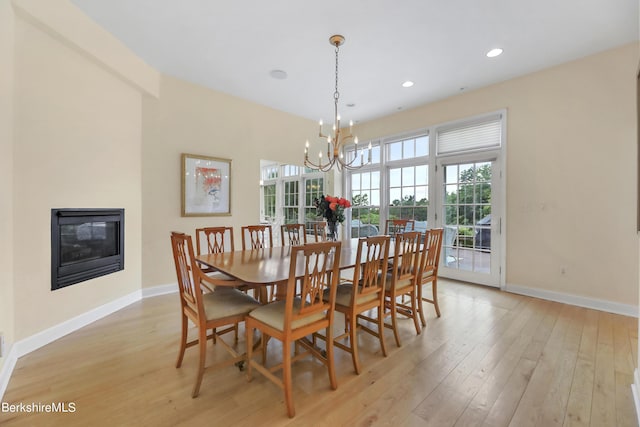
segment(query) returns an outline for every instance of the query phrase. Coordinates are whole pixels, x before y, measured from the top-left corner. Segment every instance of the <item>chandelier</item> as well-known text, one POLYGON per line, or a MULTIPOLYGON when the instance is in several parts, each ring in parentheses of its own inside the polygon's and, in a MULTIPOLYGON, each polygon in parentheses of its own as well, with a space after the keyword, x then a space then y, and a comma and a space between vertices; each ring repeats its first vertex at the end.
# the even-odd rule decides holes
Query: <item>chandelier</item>
POLYGON ((340 95, 338 89, 338 63, 339 47, 344 43, 345 39, 342 35, 334 35, 329 38, 330 44, 335 46, 335 81, 334 104, 334 116, 333 131, 331 135, 325 135, 323 132, 323 120, 319 121, 319 138, 326 140, 326 161, 323 157, 322 151, 319 152, 317 163, 309 160, 309 140, 306 141, 305 150, 305 157, 304 164, 308 168, 325 172, 336 166, 340 170, 344 169, 351 170, 360 168, 366 164, 371 162, 371 153, 372 147, 370 142, 368 148, 368 159, 365 164, 364 148, 358 146, 358 138, 353 136, 352 131, 353 123, 351 120, 349 124, 348 134, 342 134, 346 131, 340 129, 340 116, 338 113, 338 103, 340 95), (348 159, 344 159, 344 149, 345 145, 352 142, 355 146, 348 159))

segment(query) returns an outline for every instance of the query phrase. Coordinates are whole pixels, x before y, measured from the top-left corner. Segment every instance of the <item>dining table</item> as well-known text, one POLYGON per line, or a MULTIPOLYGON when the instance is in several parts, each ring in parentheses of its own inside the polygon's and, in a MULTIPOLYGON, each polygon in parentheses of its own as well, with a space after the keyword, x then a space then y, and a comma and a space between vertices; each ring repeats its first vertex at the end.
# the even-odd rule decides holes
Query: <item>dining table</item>
MULTIPOLYGON (((260 300, 266 301, 266 285, 276 285, 276 300, 284 298, 285 286, 277 286, 285 284, 289 278, 291 253, 297 246, 277 246, 273 247, 204 254, 196 256, 196 261, 205 266, 221 272, 229 276, 245 283, 259 291, 260 300)), ((356 265, 358 238, 342 240, 339 262, 339 267, 341 271, 352 268, 356 265)), ((299 264, 296 269, 296 277, 302 277, 304 273, 304 260, 299 257, 299 264)), ((389 259, 392 259, 395 246, 393 237, 389 246, 389 259)), ((367 252, 363 251, 360 262, 365 262, 367 252)))

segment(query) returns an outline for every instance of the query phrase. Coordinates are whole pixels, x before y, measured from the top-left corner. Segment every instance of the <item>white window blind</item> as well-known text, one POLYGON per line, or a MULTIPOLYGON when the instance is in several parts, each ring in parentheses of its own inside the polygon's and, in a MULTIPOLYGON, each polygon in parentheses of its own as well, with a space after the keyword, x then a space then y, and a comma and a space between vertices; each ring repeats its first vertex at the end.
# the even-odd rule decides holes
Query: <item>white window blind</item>
POLYGON ((437 131, 437 154, 445 154, 482 149, 497 148, 501 147, 502 125, 502 120, 498 117, 487 121, 463 124, 454 128, 450 128, 437 131))

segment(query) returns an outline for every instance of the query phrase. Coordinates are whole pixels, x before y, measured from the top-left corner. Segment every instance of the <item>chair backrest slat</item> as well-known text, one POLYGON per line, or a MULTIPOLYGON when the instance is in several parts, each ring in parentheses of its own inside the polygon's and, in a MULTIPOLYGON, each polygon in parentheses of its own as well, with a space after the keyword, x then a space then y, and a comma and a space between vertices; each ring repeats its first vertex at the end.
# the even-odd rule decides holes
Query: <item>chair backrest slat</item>
POLYGON ((421 233, 413 230, 412 232, 400 233, 395 236, 395 247, 394 251, 392 277, 392 287, 400 280, 414 279, 417 276, 420 258, 419 245, 421 233))
POLYGON ((415 230, 415 220, 409 219, 388 219, 385 224, 385 234, 390 235, 394 235, 400 233, 410 232, 415 230))
POLYGON ((206 253, 223 253, 228 251, 234 252, 234 246, 233 227, 205 227, 196 229, 196 249, 198 255, 202 255, 202 250, 204 245, 201 244, 201 236, 206 243, 206 253))
POLYGON ((179 288, 181 304, 186 314, 196 323, 199 317, 203 315, 202 290, 199 284, 199 276, 200 270, 198 266, 193 263, 193 259, 195 259, 192 240, 191 236, 183 233, 176 232, 172 232, 171 237, 172 247, 179 288))
POLYGON ((288 245, 291 246, 296 246, 308 243, 304 224, 286 224, 281 226, 281 238, 282 246, 288 245))
POLYGON ((358 261, 354 269, 354 284, 359 284, 359 286, 354 286, 352 294, 352 304, 357 300, 357 296, 380 292, 384 291, 386 279, 386 274, 380 274, 386 272, 386 267, 388 264, 388 260, 390 236, 381 235, 359 239, 356 258, 358 261))
POLYGON ((251 250, 273 247, 272 226, 270 225, 251 225, 241 227, 242 241, 242 250, 252 249, 251 250))
POLYGON ((427 230, 424 242, 424 246, 420 263, 420 275, 429 273, 432 271, 437 274, 443 237, 443 228, 435 228, 433 229, 427 230))
POLYGON ((326 317, 332 317, 339 271, 339 266, 341 246, 341 242, 326 242, 322 243, 310 243, 301 246, 297 246, 292 249, 290 268, 286 297, 287 311, 285 318, 285 328, 298 318, 325 312, 326 317), (298 296, 301 301, 301 307, 297 313, 293 312, 293 301, 295 297, 296 281, 300 286, 300 292, 298 296), (323 292, 328 286, 330 290, 330 301, 323 301, 323 292), (296 274, 301 270, 305 272, 302 277, 296 280, 296 274))

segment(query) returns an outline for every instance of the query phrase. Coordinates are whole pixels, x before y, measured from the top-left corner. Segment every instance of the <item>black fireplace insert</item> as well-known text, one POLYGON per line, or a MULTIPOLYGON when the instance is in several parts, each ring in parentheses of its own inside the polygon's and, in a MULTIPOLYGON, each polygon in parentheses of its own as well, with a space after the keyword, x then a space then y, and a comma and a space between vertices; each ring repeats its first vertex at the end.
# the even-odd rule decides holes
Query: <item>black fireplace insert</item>
POLYGON ((51 289, 54 290, 124 269, 124 209, 51 209, 51 268, 52 276, 51 289))

